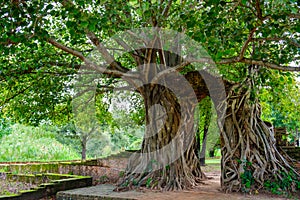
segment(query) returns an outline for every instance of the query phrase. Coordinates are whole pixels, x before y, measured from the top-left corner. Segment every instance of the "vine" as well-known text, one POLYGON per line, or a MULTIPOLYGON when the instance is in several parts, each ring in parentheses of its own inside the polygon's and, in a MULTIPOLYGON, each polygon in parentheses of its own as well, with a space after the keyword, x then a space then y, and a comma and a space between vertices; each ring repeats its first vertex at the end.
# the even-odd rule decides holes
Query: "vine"
POLYGON ((297 176, 293 171, 291 171, 287 173, 283 171, 280 171, 278 175, 276 175, 274 180, 270 181, 271 180, 266 181, 264 185, 266 189, 270 191, 274 194, 281 195, 285 195, 289 197, 294 194, 298 192, 300 192, 300 180, 297 176))
POLYGON ((252 188, 254 181, 253 173, 251 169, 252 164, 253 163, 246 160, 240 161, 242 160, 238 160, 238 163, 242 165, 244 170, 244 172, 240 174, 242 185, 242 192, 245 193, 250 193, 252 192, 252 188))

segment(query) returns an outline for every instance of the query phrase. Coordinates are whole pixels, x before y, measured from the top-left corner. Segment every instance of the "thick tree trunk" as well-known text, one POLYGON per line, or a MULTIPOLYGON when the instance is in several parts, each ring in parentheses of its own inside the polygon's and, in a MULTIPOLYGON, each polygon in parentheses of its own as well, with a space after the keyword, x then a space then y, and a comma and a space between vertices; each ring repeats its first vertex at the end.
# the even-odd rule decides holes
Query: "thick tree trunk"
POLYGON ((196 186, 199 181, 206 177, 201 171, 200 164, 195 152, 194 114, 195 106, 189 103, 188 100, 184 103, 179 103, 172 91, 160 85, 152 85, 150 84, 144 87, 143 92, 146 111, 146 120, 147 124, 141 151, 131 156, 126 172, 125 178, 120 184, 118 189, 124 187, 129 189, 135 186, 144 186, 155 189, 166 190, 174 190, 187 189, 196 186))
POLYGON ((221 178, 221 185, 223 190, 227 192, 240 191, 249 192, 263 188, 266 181, 281 181, 284 179, 283 172, 288 174, 291 171, 295 172, 288 161, 288 157, 276 148, 275 143, 274 134, 260 118, 260 107, 251 94, 251 85, 249 80, 248 83, 233 87, 229 92, 227 98, 227 108, 224 126, 221 124, 221 136, 222 158, 221 167, 222 171, 221 178))

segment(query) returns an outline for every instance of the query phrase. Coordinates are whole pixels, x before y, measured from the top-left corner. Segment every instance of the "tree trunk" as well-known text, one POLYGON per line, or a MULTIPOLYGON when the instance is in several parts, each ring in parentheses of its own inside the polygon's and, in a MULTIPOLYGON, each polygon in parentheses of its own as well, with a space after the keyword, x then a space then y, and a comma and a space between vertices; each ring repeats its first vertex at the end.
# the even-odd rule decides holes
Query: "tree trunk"
POLYGON ((124 180, 119 185, 118 191, 124 188, 129 189, 135 186, 144 186, 155 189, 166 190, 174 190, 187 189, 196 186, 199 181, 205 178, 200 168, 200 164, 195 152, 195 145, 196 147, 194 128, 194 112, 196 104, 190 102, 186 99, 181 104, 171 90, 161 85, 154 85, 150 84, 143 87, 143 94, 146 112, 146 130, 142 145, 141 152, 135 153, 129 160, 124 180))
POLYGON ((223 191, 230 192, 240 191, 249 192, 263 188, 266 181, 276 182, 284 180, 284 173, 288 174, 292 170, 299 178, 299 174, 293 169, 288 161, 290 159, 286 155, 278 150, 275 144, 274 134, 260 118, 261 109, 258 103, 251 93, 251 89, 252 85, 250 79, 246 83, 233 86, 227 96, 227 108, 224 126, 220 125, 221 135, 221 140, 222 154, 221 167, 222 171, 221 178, 221 184, 223 191))
POLYGON ((87 144, 87 137, 86 136, 82 136, 81 141, 81 145, 82 149, 81 156, 82 161, 85 161, 86 159, 87 144))
POLYGON ((200 146, 201 142, 200 128, 198 126, 197 132, 196 130, 195 143, 196 143, 195 146, 195 152, 198 159, 200 160, 201 144, 200 146))
POLYGON ((300 147, 300 135, 298 131, 298 130, 297 126, 295 130, 296 132, 296 146, 299 147, 300 147))
MULTIPOLYGON (((200 126, 201 126, 200 130, 202 129, 203 131, 202 141, 200 154, 199 157, 200 163, 202 167, 203 165, 204 167, 205 163, 206 146, 207 140, 208 132, 211 120, 212 110, 211 112, 212 107, 212 103, 210 98, 206 97, 199 103, 200 119, 200 126), (203 127, 203 129, 201 128, 203 127)), ((200 132, 199 135, 201 135, 200 132)))
POLYGON ((203 132, 202 144, 201 148, 200 157, 199 155, 200 164, 201 166, 205 166, 205 162, 206 146, 207 139, 208 129, 209 125, 205 125, 203 132))

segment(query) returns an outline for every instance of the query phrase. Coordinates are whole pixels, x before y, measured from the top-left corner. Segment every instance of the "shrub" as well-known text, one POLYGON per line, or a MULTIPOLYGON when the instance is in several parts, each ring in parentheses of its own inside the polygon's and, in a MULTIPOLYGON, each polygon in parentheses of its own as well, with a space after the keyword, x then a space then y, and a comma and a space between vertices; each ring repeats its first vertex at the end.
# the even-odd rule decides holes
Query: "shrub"
POLYGON ((280 175, 282 178, 280 181, 277 177, 275 180, 271 181, 266 181, 264 185, 266 188, 267 189, 273 193, 273 194, 284 195, 290 196, 291 194, 296 192, 300 190, 300 181, 296 174, 292 171, 291 171, 288 173, 282 171, 281 173, 280 171, 280 175))
POLYGON ((4 135, 8 135, 11 133, 12 127, 11 129, 11 124, 9 120, 2 118, 0 118, 0 140, 4 135))
POLYGON ((79 154, 73 149, 66 145, 63 145, 55 139, 57 133, 45 130, 45 128, 37 127, 26 126, 18 124, 12 125, 12 130, 11 134, 3 136, 0 142, 0 161, 37 161, 60 160, 71 160, 80 158, 79 154))

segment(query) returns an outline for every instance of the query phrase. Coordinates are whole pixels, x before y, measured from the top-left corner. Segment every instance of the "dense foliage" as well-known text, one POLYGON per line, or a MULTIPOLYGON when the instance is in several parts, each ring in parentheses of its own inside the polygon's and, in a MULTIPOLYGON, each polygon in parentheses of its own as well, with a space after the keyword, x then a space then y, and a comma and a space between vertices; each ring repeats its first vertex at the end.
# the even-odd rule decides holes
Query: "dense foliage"
MULTIPOLYGON (((88 56, 93 48, 91 36, 88 40, 86 34, 93 31, 102 41, 120 31, 148 26, 158 26, 185 32, 189 36, 195 40, 200 42, 217 63, 222 74, 227 78, 233 80, 240 80, 247 75, 247 65, 252 63, 276 69, 293 70, 298 69, 286 67, 292 60, 298 65, 299 43, 299 6, 296 1, 242 1, 238 2, 222 1, 209 1, 198 3, 194 1, 171 2, 165 1, 160 2, 110 1, 71 1, 67 0, 62 2, 40 1, 10 1, 1 3, 1 59, 1 68, 0 72, 1 84, 1 110, 18 121, 37 125, 42 119, 50 119, 56 121, 67 120, 71 117, 70 96, 66 94, 66 83, 78 69, 82 63, 83 56, 88 56), (81 56, 73 50, 81 51, 81 56), (13 64, 13 68, 9 67, 13 64), (231 64, 229 68, 227 64, 231 64)), ((129 68, 133 67, 131 61, 122 62, 129 68)), ((263 70, 263 76, 269 72, 263 70)), ((106 86, 112 85, 112 80, 106 86)))
POLYGON ((57 141, 55 132, 51 131, 46 128, 30 127, 16 124, 12 126, 12 130, 11 134, 6 135, 1 139, 0 144, 0 161, 39 161, 68 160, 79 159, 79 154, 70 146, 64 145, 57 141))

